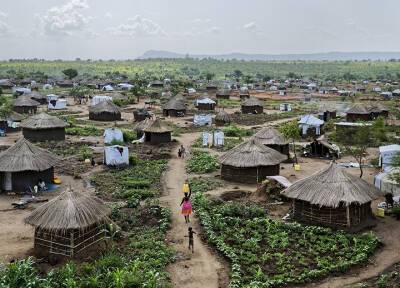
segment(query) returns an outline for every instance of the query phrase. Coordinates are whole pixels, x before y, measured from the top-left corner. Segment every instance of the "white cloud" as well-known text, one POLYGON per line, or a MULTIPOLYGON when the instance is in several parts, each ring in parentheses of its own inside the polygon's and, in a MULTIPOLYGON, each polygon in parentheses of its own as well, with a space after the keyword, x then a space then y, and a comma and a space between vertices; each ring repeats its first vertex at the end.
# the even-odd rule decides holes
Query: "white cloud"
POLYGON ((110 12, 106 12, 108 13, 105 13, 105 18, 110 19, 114 18, 113 17, 113 16, 110 12))
POLYGON ((110 27, 112 28, 106 29, 113 35, 119 36, 138 37, 161 36, 166 36, 167 34, 162 28, 159 24, 150 19, 143 17, 139 15, 135 15, 137 16, 128 19, 126 24, 121 24, 115 27, 110 27))
POLYGON ((248 30, 256 30, 258 27, 256 23, 254 22, 250 22, 248 23, 243 25, 243 29, 248 30))
POLYGON ((222 30, 220 27, 214 26, 210 28, 210 32, 214 34, 219 34, 223 31, 222 30))
POLYGON ((211 19, 207 18, 197 18, 195 19, 194 19, 190 22, 197 24, 203 24, 210 23, 211 21, 211 19))
POLYGON ((65 4, 61 6, 56 6, 49 9, 42 15, 36 15, 36 17, 39 21, 39 25, 42 30, 43 34, 51 36, 69 35, 73 35, 78 32, 84 31, 89 23, 93 18, 84 14, 83 15, 83 11, 89 8, 89 6, 86 0, 71 0, 65 4))
POLYGON ((7 17, 7 14, 1 11, 0 12, 0 36, 4 36, 8 35, 11 31, 11 29, 9 25, 4 21, 7 17))

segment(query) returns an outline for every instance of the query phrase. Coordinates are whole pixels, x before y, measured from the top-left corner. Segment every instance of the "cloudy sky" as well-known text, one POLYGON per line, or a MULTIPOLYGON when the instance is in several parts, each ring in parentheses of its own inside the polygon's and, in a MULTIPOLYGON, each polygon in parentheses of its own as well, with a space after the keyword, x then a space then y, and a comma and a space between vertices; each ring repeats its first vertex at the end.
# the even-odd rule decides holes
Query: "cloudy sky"
POLYGON ((77 57, 96 59, 132 59, 151 49, 193 54, 220 54, 234 52, 275 54, 341 51, 400 51, 400 22, 398 18, 400 7, 400 0, 220 0, 35 0, 1 0, 0 11, 0 59, 19 58, 73 59, 77 57))

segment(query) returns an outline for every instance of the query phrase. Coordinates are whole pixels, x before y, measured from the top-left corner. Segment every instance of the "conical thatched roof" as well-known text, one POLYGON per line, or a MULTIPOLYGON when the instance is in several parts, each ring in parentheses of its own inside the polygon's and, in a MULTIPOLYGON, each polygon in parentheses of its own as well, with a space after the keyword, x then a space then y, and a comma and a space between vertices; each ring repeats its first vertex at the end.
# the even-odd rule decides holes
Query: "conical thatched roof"
POLYGON ((218 90, 216 94, 219 95, 229 95, 231 94, 231 90, 229 89, 222 89, 218 90))
POLYGON ((251 167, 268 166, 276 165, 287 159, 287 156, 280 153, 275 150, 265 146, 257 141, 256 139, 252 138, 250 140, 240 144, 235 147, 227 152, 219 158, 220 164, 243 168, 247 167, 251 167))
POLYGON ((25 116, 14 111, 12 111, 6 118, 8 119, 6 120, 17 121, 15 122, 21 121, 26 118, 25 116))
POLYGON ((256 133, 254 136, 258 141, 260 143, 264 145, 284 145, 288 144, 288 142, 285 138, 277 129, 270 127, 265 127, 256 133))
POLYGON ((143 130, 144 132, 153 133, 163 133, 170 132, 173 130, 160 120, 158 119, 156 119, 148 125, 143 130))
POLYGON ((0 153, 0 172, 8 172, 31 171, 43 171, 48 169, 56 165, 60 161, 56 156, 45 150, 34 145, 24 138, 21 138, 18 142, 6 150, 0 153))
POLYGON ((61 194, 57 197, 42 205, 33 211, 25 220, 26 223, 36 227, 38 229, 54 231, 64 231, 76 229, 83 230, 97 223, 100 224, 112 222, 109 218, 111 211, 99 198, 81 193, 75 192, 69 189, 61 194))
POLYGON ((347 206, 353 203, 364 204, 376 199, 377 198, 382 195, 381 191, 357 176, 349 174, 345 169, 340 167, 336 163, 331 163, 329 166, 314 174, 306 178, 299 180, 280 193, 289 198, 306 201, 314 205, 337 208, 342 202, 347 206))
POLYGON ((115 114, 119 114, 121 113, 120 108, 116 105, 110 100, 106 100, 106 101, 99 102, 99 103, 89 108, 89 112, 95 114, 100 114, 104 112, 115 114))
POLYGON ((217 121, 219 121, 227 123, 231 122, 231 118, 227 112, 223 110, 220 110, 216 116, 215 119, 217 121))
POLYGON ((43 95, 36 91, 32 91, 32 92, 28 94, 24 94, 28 97, 29 97, 34 100, 46 100, 47 102, 47 97, 43 95))
POLYGON ((34 130, 48 129, 57 128, 63 128, 67 126, 67 123, 60 119, 55 116, 51 116, 45 113, 41 113, 30 117, 22 122, 20 126, 23 128, 34 130))
POLYGON ((175 98, 170 99, 164 106, 163 109, 170 110, 185 110, 186 108, 186 107, 183 100, 175 98))
POLYGON ((14 107, 30 107, 39 106, 40 104, 40 103, 32 99, 28 96, 26 95, 22 95, 24 96, 21 96, 16 99, 15 100, 13 104, 14 107))
POLYGON ((242 103, 242 106, 263 106, 261 101, 259 99, 252 97, 251 97, 247 99, 242 103))
POLYGON ((144 120, 139 122, 135 125, 134 130, 138 131, 142 131, 146 128, 151 125, 154 120, 155 119, 147 118, 145 119, 144 120))

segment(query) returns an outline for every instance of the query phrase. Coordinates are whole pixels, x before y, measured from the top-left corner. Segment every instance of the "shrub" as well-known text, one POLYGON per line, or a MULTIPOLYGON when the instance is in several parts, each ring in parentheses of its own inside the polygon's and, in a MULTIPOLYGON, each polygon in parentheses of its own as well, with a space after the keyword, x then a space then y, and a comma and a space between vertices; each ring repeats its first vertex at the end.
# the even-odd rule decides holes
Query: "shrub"
POLYGON ((187 162, 187 171, 190 173, 196 173, 200 174, 209 173, 215 171, 219 168, 219 164, 216 157, 209 154, 209 153, 202 151, 197 150, 193 150, 192 154, 188 161, 187 162))
POLYGON ((137 138, 136 132, 128 130, 122 130, 123 134, 124 141, 127 142, 131 142, 137 138))

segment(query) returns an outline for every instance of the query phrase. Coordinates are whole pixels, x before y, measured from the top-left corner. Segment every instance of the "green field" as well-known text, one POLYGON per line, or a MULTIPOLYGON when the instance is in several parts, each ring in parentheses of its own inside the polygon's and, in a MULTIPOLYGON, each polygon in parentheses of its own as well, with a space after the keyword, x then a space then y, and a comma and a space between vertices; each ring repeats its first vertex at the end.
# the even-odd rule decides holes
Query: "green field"
POLYGON ((81 76, 113 77, 122 75, 128 79, 135 78, 139 76, 148 79, 154 79, 191 77, 198 78, 208 72, 213 73, 216 79, 223 79, 232 74, 235 70, 239 70, 245 75, 261 79, 266 77, 279 78, 284 78, 290 73, 303 77, 337 81, 369 78, 374 79, 385 79, 398 80, 400 76, 400 62, 374 61, 293 61, 289 62, 273 61, 247 61, 231 60, 225 61, 209 59, 198 60, 192 59, 156 59, 152 60, 106 61, 58 61, 24 60, 0 61, 0 78, 22 78, 30 76, 46 77, 63 76, 61 71, 68 68, 76 68, 81 76))

